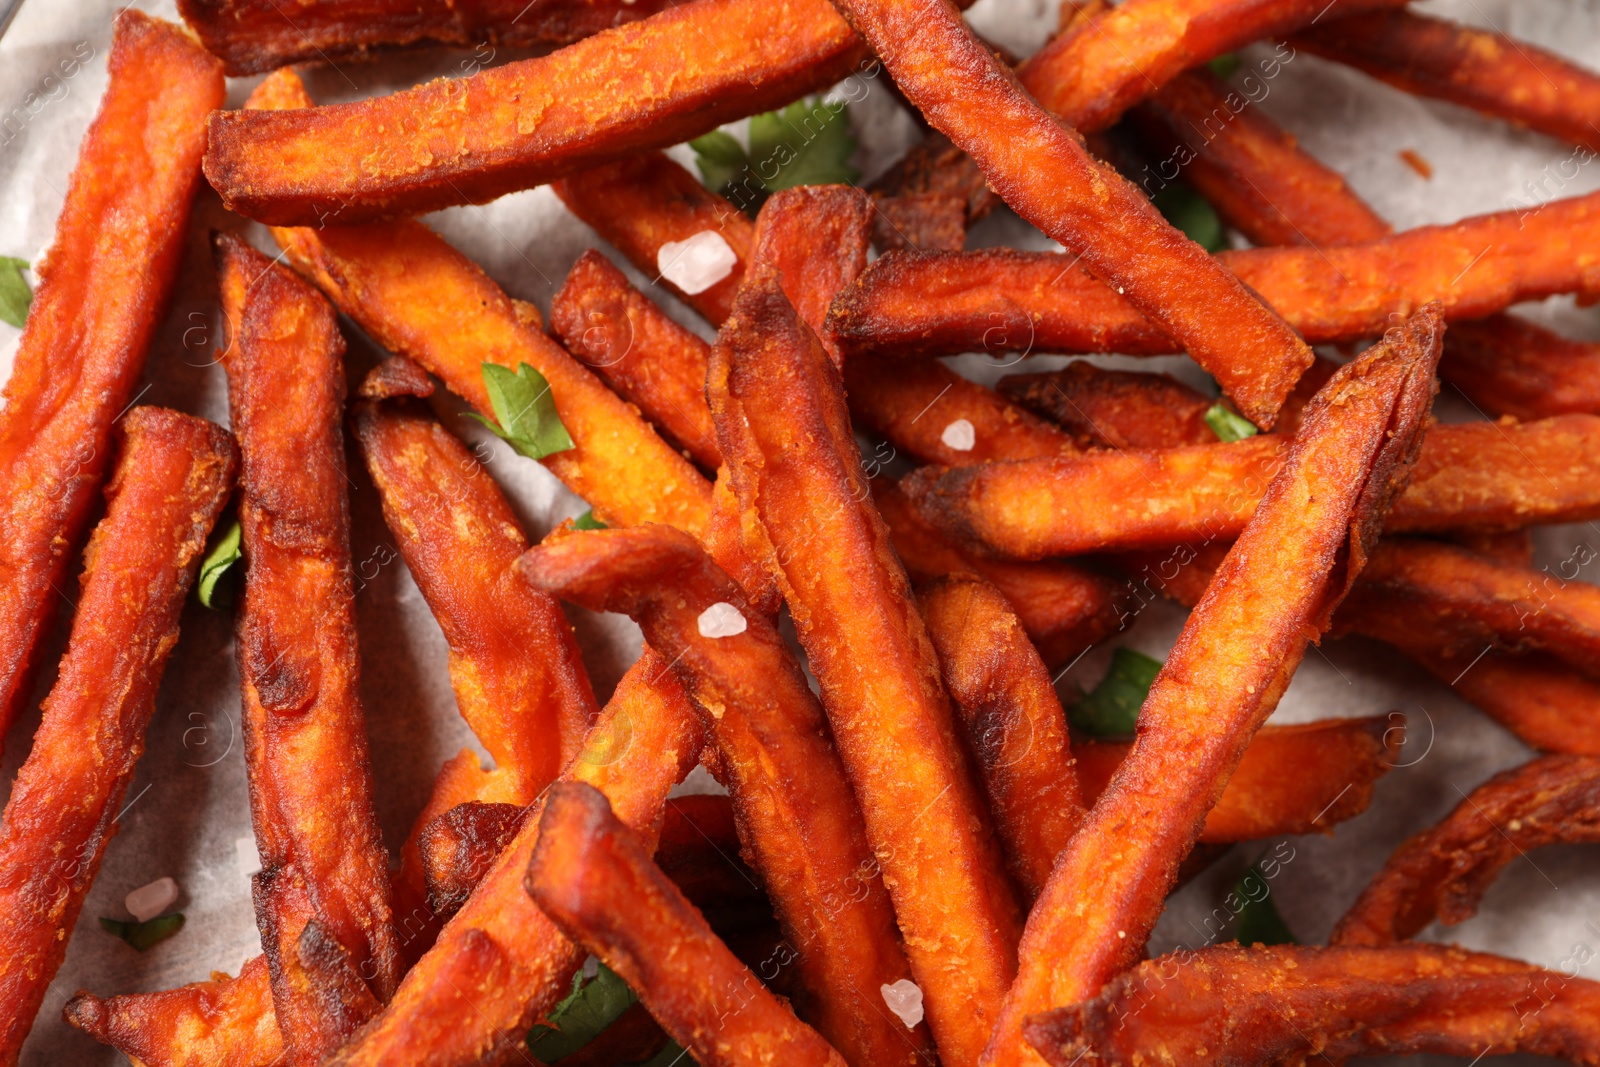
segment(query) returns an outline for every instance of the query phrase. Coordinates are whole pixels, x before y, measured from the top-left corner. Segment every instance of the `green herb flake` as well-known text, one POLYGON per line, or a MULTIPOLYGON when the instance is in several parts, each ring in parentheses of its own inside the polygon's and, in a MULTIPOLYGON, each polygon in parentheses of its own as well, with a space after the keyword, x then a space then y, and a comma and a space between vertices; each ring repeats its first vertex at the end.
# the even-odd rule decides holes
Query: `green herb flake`
POLYGON ((121 939, 138 951, 143 952, 160 942, 174 935, 183 927, 185 918, 182 912, 162 916, 143 922, 117 920, 103 917, 99 919, 100 926, 107 932, 121 939))
POLYGON ((1204 420, 1221 442, 1234 442, 1254 436, 1258 433, 1257 427, 1225 405, 1219 402, 1208 409, 1204 416, 1204 420))
POLYGON ((224 610, 232 606, 233 582, 228 579, 235 565, 242 559, 241 540, 241 526, 235 519, 226 529, 213 535, 211 546, 203 560, 196 585, 196 596, 202 605, 215 610, 224 610))
POLYGON ((601 963, 594 978, 585 979, 582 968, 574 974, 571 992, 549 1012, 546 1022, 535 1026, 528 1034, 528 1049, 542 1062, 553 1063, 582 1049, 615 1021, 637 1001, 637 997, 621 978, 601 963))
POLYGON ((1133 734, 1139 711, 1148 696, 1150 687, 1163 665, 1161 661, 1124 647, 1119 647, 1114 651, 1109 669, 1097 686, 1083 698, 1070 706, 1068 712, 1069 723, 1075 729, 1091 736, 1117 736, 1133 734))
POLYGON ((1152 202, 1169 222, 1209 252, 1219 252, 1229 247, 1221 220, 1212 205, 1191 186, 1181 182, 1175 182, 1164 187, 1152 197, 1152 202))
POLYGON ((608 525, 596 518, 591 508, 573 520, 573 528, 577 530, 592 531, 609 529, 608 525))
POLYGON ((1215 76, 1225 81, 1231 78, 1242 64, 1236 53, 1229 52, 1218 56, 1210 61, 1207 65, 1215 76))
POLYGON ((491 420, 475 413, 471 414, 522 455, 536 460, 574 447, 574 443, 558 416, 548 382, 538 371, 525 363, 519 365, 516 372, 494 363, 483 363, 481 369, 495 419, 491 420))
POLYGON ((855 182, 861 174, 849 161, 857 148, 846 104, 814 97, 796 102, 781 110, 753 116, 749 123, 749 152, 731 135, 718 130, 689 142, 705 184, 726 196, 753 217, 768 194, 796 186, 855 182))
POLYGON ((1233 890, 1242 903, 1238 918, 1236 941, 1242 945, 1261 944, 1265 945, 1294 944, 1298 941, 1281 916, 1272 900, 1270 885, 1259 865, 1252 865, 1233 890))
POLYGON ((719 190, 730 184, 749 167, 749 160, 744 148, 736 138, 724 131, 716 130, 688 142, 694 152, 696 165, 706 187, 719 190))
POLYGON ((19 328, 24 326, 33 295, 30 286, 21 272, 28 267, 27 261, 18 258, 0 256, 0 320, 19 328))

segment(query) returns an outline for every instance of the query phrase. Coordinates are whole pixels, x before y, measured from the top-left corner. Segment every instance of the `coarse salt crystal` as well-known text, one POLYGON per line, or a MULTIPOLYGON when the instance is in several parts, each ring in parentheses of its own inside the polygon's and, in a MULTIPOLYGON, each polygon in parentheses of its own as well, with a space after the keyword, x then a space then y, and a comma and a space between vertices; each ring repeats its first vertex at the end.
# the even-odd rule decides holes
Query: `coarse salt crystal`
POLYGON ((748 622, 736 606, 727 602, 718 602, 705 609, 698 617, 698 628, 701 635, 710 638, 732 637, 746 631, 748 622))
POLYGON ((975 427, 969 420, 962 418, 953 421, 945 427, 941 435, 941 441, 948 447, 957 451, 966 452, 971 451, 975 446, 976 440, 975 427))
POLYGON ((737 263, 737 256, 723 237, 715 231, 706 230, 695 234, 683 241, 665 243, 658 249, 657 264, 661 277, 689 295, 701 293, 729 276, 737 263))
POLYGON ((145 922, 162 915, 179 897, 179 886, 172 877, 163 877, 128 893, 124 901, 126 909, 140 922, 145 922))
POLYGON ((904 1024, 908 1029, 912 1029, 924 1019, 923 994, 919 986, 909 979, 901 979, 894 983, 881 985, 880 991, 886 1005, 904 1024))

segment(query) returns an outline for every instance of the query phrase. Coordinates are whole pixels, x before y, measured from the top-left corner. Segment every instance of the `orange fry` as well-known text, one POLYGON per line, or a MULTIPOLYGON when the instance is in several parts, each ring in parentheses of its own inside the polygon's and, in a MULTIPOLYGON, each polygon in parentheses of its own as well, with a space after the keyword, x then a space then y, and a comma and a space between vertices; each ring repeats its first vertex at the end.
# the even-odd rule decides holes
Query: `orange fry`
POLYGON ((1280 318, 1261 305, 1239 280, 1166 222, 1149 201, 1119 175, 1090 157, 1079 138, 1030 98, 945 0, 838 0, 856 28, 883 58, 897 85, 934 126, 971 155, 997 193, 1019 214, 1078 255, 1105 283, 1157 322, 1214 376, 1249 418, 1269 427, 1281 403, 1311 359, 1310 350, 1280 318))
POLYGON ((1347 64, 1411 93, 1446 100, 1549 135, 1587 150, 1576 162, 1588 163, 1600 147, 1600 134, 1589 119, 1600 107, 1600 76, 1530 43, 1489 31, 1405 11, 1378 11, 1330 20, 1293 37, 1292 44, 1322 57, 1347 64))
MULTIPOLYGON (((1079 448, 1162 449, 1216 441, 1216 435, 1204 421, 1213 401, 1166 375, 1107 370, 1085 361, 1075 361, 1059 371, 1008 375, 997 383, 996 392, 1026 408, 1039 412, 1072 435, 1079 448)), ((992 459, 1031 459, 1033 452, 998 452, 992 459)), ((1274 429, 1285 433, 1286 412, 1274 429)))
POLYGON ((1446 358, 1441 361, 1440 376, 1487 414, 1529 420, 1571 413, 1600 414, 1600 343, 1570 340, 1514 315, 1500 315, 1476 322, 1452 325, 1446 344, 1446 358))
POLYGON ((295 63, 365 58, 375 49, 432 42, 474 49, 478 62, 492 61, 496 49, 568 44, 613 26, 647 17, 667 6, 666 0, 547 0, 533 5, 526 0, 480 0, 469 7, 443 0, 367 0, 358 4, 343 0, 296 0, 289 12, 271 0, 179 0, 179 12, 208 50, 223 59, 230 76, 257 74, 295 63))
POLYGON ((527 890, 566 932, 601 959, 636 990, 654 1018, 704 1067, 760 1067, 775 1063, 844 1067, 845 1061, 822 1036, 798 1020, 713 933, 702 916, 651 860, 649 846, 615 816, 604 795, 589 785, 565 782, 553 788, 544 809, 539 844, 527 869, 527 890))
POLYGON ((127 10, 116 21, 109 62, 110 82, 81 148, 47 261, 34 265, 40 280, 0 403, 0 713, 1 738, 30 697, 38 653, 90 520, 109 461, 113 422, 129 404, 179 266, 204 145, 203 117, 224 100, 221 66, 176 26, 127 10))
MULTIPOLYGON (((272 231, 293 266, 321 287, 333 302, 389 350, 416 360, 487 417, 494 417, 480 367, 485 361, 514 369, 525 362, 547 378, 558 415, 575 447, 546 456, 541 462, 607 521, 623 525, 658 520, 697 533, 704 528, 710 508, 710 486, 688 461, 672 450, 626 402, 528 320, 529 315, 477 267, 420 222, 405 220, 359 227, 281 228, 272 231)), ((249 107, 305 109, 311 103, 297 75, 285 69, 267 78, 252 95, 249 107)))
POLYGON ((1412 938, 1435 919, 1452 926, 1473 916, 1483 895, 1503 868, 1532 849, 1553 843, 1600 843, 1600 757, 1546 756, 1497 775, 1471 793, 1444 821, 1408 839, 1392 856, 1335 928, 1330 943, 1348 945, 1381 945, 1412 938))
MULTIPOLYGON (((1019 917, 977 790, 969 774, 932 648, 870 493, 850 431, 839 377, 826 353, 785 296, 776 268, 758 258, 747 269, 745 282, 715 350, 707 386, 722 448, 744 511, 759 520, 776 551, 787 601, 820 689, 836 743, 863 811, 869 839, 882 867, 942 1061, 954 1065, 974 1062, 1013 971, 1012 947, 1019 917), (873 649, 870 662, 850 650, 873 649)), ((800 202, 786 192, 775 195, 763 208, 763 220, 800 202)))
POLYGON ((589 609, 627 614, 643 628, 646 640, 671 662, 720 752, 722 775, 732 794, 743 848, 773 900, 807 994, 795 1006, 851 1063, 865 1065, 913 1061, 928 1050, 927 1031, 913 1032, 883 1010, 880 988, 909 977, 888 895, 878 877, 849 781, 829 739, 823 711, 771 621, 750 607, 735 585, 688 536, 664 527, 556 535, 523 557, 517 568, 536 586, 589 609))
POLYGON ((510 803, 467 801, 449 809, 421 824, 416 840, 419 862, 425 879, 428 909, 442 921, 448 921, 468 898, 499 855, 521 828, 529 808, 510 803))
POLYGON ((1300 1062, 1313 1056, 1337 1063, 1350 1056, 1428 1053, 1469 1058, 1518 1052, 1556 1056, 1581 1064, 1600 1064, 1600 984, 1496 956, 1433 945, 1333 948, 1282 945, 1250 948, 1228 944, 1152 959, 1116 978, 1092 999, 1032 1017, 1027 1027, 1029 1041, 1056 1067, 1125 1067, 1154 1062, 1234 1065, 1300 1062))
POLYGON ((1534 749, 1552 752, 1600 756, 1600 683, 1541 652, 1511 654, 1493 648, 1468 655, 1441 653, 1426 636, 1394 627, 1382 630, 1369 620, 1362 629, 1394 645, 1534 749))
POLYGON ((238 456, 227 433, 209 422, 160 408, 138 407, 119 426, 120 456, 107 489, 108 511, 91 538, 71 638, 26 761, 19 770, 0 824, 0 1063, 15 1064, 43 998, 66 953, 67 943, 98 870, 144 741, 168 655, 177 639, 179 616, 213 524, 231 492, 238 456))
POLYGON ((1140 712, 1140 732, 1131 752, 1054 868, 1049 884, 1030 915, 1020 951, 1021 967, 984 1060, 993 1064, 1038 1062, 1023 1040, 1023 1021, 1040 1010, 1093 997, 1108 979, 1135 961, 1164 905, 1165 894, 1256 731, 1275 706, 1311 639, 1327 627, 1328 617, 1359 572, 1416 450, 1427 420, 1442 327, 1437 308, 1429 306, 1333 377, 1309 405, 1291 450, 1251 523, 1229 554, 1187 623, 1140 712))
MULTIPOLYGON (((539 833, 538 805, 443 931, 432 949, 409 971, 389 1005, 328 1062, 335 1067, 376 1067, 402 1063, 419 1067, 459 1067, 516 1055, 523 1048, 528 1028, 559 1002, 566 981, 583 956, 530 900, 521 885, 539 833)), ((668 790, 692 768, 704 744, 690 701, 661 658, 648 649, 624 677, 561 778, 593 785, 607 796, 623 821, 647 838, 655 837, 668 790)))

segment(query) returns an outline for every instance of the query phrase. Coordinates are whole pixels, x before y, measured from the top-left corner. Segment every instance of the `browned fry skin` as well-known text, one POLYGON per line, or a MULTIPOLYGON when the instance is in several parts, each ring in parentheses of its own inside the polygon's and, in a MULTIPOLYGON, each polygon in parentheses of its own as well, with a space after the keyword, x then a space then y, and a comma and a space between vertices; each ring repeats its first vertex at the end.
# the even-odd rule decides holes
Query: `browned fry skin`
MULTIPOLYGON (((1069 432, 1080 449, 1099 447, 1143 449, 1171 448, 1215 441, 1217 437, 1203 418, 1214 402, 1167 375, 1106 370, 1084 361, 1075 361, 1057 372, 1009 375, 996 384, 999 395, 1043 416, 1069 432)), ((1032 452, 999 452, 990 459, 1030 459, 1032 452)), ((854 361, 888 367, 887 361, 854 361)), ((1275 429, 1283 433, 1286 410, 1275 429)))
POLYGON ((1023 1021, 1040 1010, 1091 998, 1114 974, 1134 963, 1159 915, 1180 861, 1188 853, 1245 749, 1288 685, 1310 639, 1326 629, 1330 615, 1363 567, 1390 501, 1399 492, 1426 427, 1442 330, 1438 308, 1431 305, 1333 377, 1308 408, 1291 451, 1247 530, 1231 550, 1186 625, 1144 703, 1134 748, 1058 862, 1023 934, 1020 971, 984 1059, 993 1065, 1038 1062, 1023 1040, 1023 1021))
POLYGON ((540 839, 527 870, 527 890, 571 937, 603 960, 637 992, 653 1016, 703 1067, 755 1067, 776 1063, 842 1067, 846 1062, 821 1035, 797 1019, 713 933, 701 915, 651 860, 649 846, 613 815, 605 796, 591 786, 575 783, 554 786, 544 807, 540 839))
POLYGON ((271 999, 270 980, 265 957, 259 955, 246 962, 237 978, 218 973, 208 980, 165 991, 104 998, 81 992, 68 1002, 63 1013, 67 1022, 147 1067, 272 1067, 283 1062, 284 1050, 271 999))
POLYGON ((1388 630, 1376 635, 1399 648, 1530 746, 1549 752, 1600 755, 1600 684, 1542 652, 1512 654, 1492 649, 1467 655, 1442 654, 1415 634, 1388 630))
POLYGON ((551 186, 567 207, 639 269, 666 286, 714 325, 720 325, 730 312, 749 254, 754 228, 747 216, 728 200, 703 185, 692 173, 660 152, 647 152, 553 182, 551 186), (728 276, 697 294, 686 293, 664 277, 660 257, 663 244, 681 242, 707 230, 721 236, 738 260, 728 276))
POLYGON ((399 978, 399 945, 392 925, 387 858, 374 815, 364 718, 357 690, 359 663, 354 625, 342 420, 344 398, 343 343, 333 309, 306 283, 232 235, 216 238, 223 307, 232 343, 224 354, 232 419, 242 454, 240 513, 247 572, 237 637, 252 815, 264 868, 256 880, 257 915, 272 972, 274 1000, 290 1063, 314 1063, 340 1044, 359 1020, 326 1008, 330 987, 301 959, 302 933, 314 926, 343 948, 348 975, 380 1001, 387 999, 399 978))
POLYGON ((1240 946, 1231 943, 1149 960, 1115 979, 1093 999, 1030 1018, 1027 1038, 1049 1064, 1118 1067, 1154 1062, 1244 1065, 1380 1054, 1428 1053, 1466 1057, 1522 1052, 1560 1057, 1577 1064, 1600 1064, 1600 984, 1506 958, 1435 945, 1372 947, 1240 946))
MULTIPOLYGON (((1012 948, 1020 916, 937 674, 937 661, 883 522, 873 507, 848 421, 838 374, 822 348, 785 298, 776 270, 758 260, 748 268, 744 286, 714 352, 708 388, 719 437, 744 509, 758 517, 776 551, 788 605, 820 686, 833 734, 863 812, 868 834, 891 895, 943 1063, 973 1063, 1013 972, 1012 948)), ((787 197, 780 192, 762 210, 782 211, 787 197)))
POLYGON ((1545 133, 1586 150, 1576 161, 1587 164, 1600 148, 1600 133, 1589 119, 1600 110, 1600 76, 1527 42, 1407 11, 1383 11, 1330 20, 1293 38, 1292 45, 1356 68, 1411 93, 1442 99, 1545 133))
POLYGON ((479 0, 469 6, 439 0, 405 3, 389 0, 299 0, 288 10, 271 0, 180 0, 179 12, 209 51, 223 59, 230 76, 257 74, 295 63, 363 59, 376 49, 422 43, 437 43, 474 49, 478 63, 492 61, 495 49, 568 44, 613 26, 645 18, 667 6, 666 0, 556 0, 530 5, 527 0, 479 0))
POLYGON ((143 743, 167 657, 177 640, 179 616, 211 528, 231 491, 238 457, 228 434, 209 422, 160 408, 143 407, 132 410, 119 424, 120 455, 106 493, 108 509, 88 544, 81 594, 68 647, 27 759, 19 770, 0 824, 0 1063, 15 1064, 96 876, 143 743))
POLYGON ((417 842, 430 910, 443 921, 448 921, 468 898, 499 855, 520 829, 530 808, 516 804, 467 801, 449 809, 422 825, 417 842))
MULTIPOLYGON (((1327 720, 1282 727, 1264 726, 1251 741, 1215 806, 1208 813, 1198 842, 1219 844, 1314 832, 1332 833, 1334 825, 1360 814, 1370 805, 1376 780, 1394 766, 1404 735, 1405 717, 1393 712, 1387 716, 1327 720)), ((1103 793, 1132 746, 1130 742, 1080 741, 1073 746, 1084 797, 1092 804, 1103 793)))
MULTIPOLYGON (((968 215, 967 195, 930 192, 910 192, 900 195, 885 195, 874 189, 873 243, 881 250, 906 249, 958 251, 964 247, 968 215)), ((963 159, 968 159, 945 140, 944 144, 963 159)), ((976 184, 987 191, 979 173, 976 184)))
POLYGON ((592 610, 622 612, 641 624, 647 641, 671 662, 720 752, 723 779, 732 792, 743 850, 763 880, 795 955, 805 992, 795 1006, 852 1064, 912 1063, 930 1050, 926 1030, 912 1032, 883 1009, 880 987, 909 977, 888 895, 879 879, 849 782, 829 739, 823 712, 772 622, 751 608, 734 584, 688 536, 661 526, 554 536, 526 555, 517 566, 535 586, 592 610))
POLYGON ((1500 774, 1476 789, 1444 821, 1408 839, 1392 856, 1335 928, 1330 943, 1348 945, 1381 945, 1412 938, 1435 920, 1454 926, 1474 915, 1483 895, 1504 867, 1531 849, 1554 843, 1600 843, 1600 757, 1546 756, 1500 774))
POLYGON ((1082 822, 1084 811, 1063 713, 1048 672, 999 589, 972 575, 956 575, 936 582, 920 591, 918 602, 940 662, 942 676, 965 729, 967 743, 976 758, 994 820, 1012 872, 1032 900, 1043 890, 1056 857, 1082 822))
POLYGON ((552 303, 551 326, 566 348, 608 382, 622 396, 639 407, 665 434, 680 445, 703 469, 716 470, 722 462, 703 388, 710 346, 669 317, 640 291, 602 254, 591 249, 578 259, 552 303))
POLYGON ((118 15, 109 59, 110 83, 83 142, 47 261, 34 264, 39 281, 0 405, 0 719, 1 739, 30 696, 41 636, 48 632, 108 468, 113 422, 131 399, 178 267, 205 143, 203 117, 225 98, 221 67, 178 28, 133 10, 118 15))
POLYGON ((1500 315, 1478 322, 1456 324, 1449 332, 1440 379, 1457 388, 1486 414, 1529 420, 1570 413, 1600 414, 1600 344, 1570 340, 1512 315, 1500 315))
MULTIPOLYGON (((391 1003, 328 1062, 339 1067, 409 1064, 418 1067, 464 1067, 482 1062, 518 1062, 529 1027, 557 1004, 582 955, 529 899, 521 884, 540 830, 537 806, 427 954, 407 974, 391 1003)), ((648 649, 623 679, 586 738, 582 751, 565 769, 562 780, 592 784, 608 797, 622 820, 646 838, 654 840, 668 790, 692 768, 704 746, 695 711, 664 660, 648 649)))
MULTIPOLYGON (((672 450, 628 404, 538 328, 536 311, 509 298, 484 272, 421 223, 405 220, 358 227, 278 228, 273 234, 294 266, 386 348, 417 361, 486 417, 494 418, 481 368, 486 361, 515 369, 526 362, 548 380, 558 414, 575 445, 540 461, 608 522, 624 524, 659 520, 697 533, 706 525, 711 487, 686 459, 672 450)), ((260 109, 308 109, 312 102, 294 71, 280 70, 258 85, 246 107, 260 109)))
POLYGON ((1094 272, 1177 339, 1217 380, 1248 417, 1264 427, 1270 426, 1285 396, 1311 361, 1311 352, 1289 326, 1255 299, 1235 277, 1164 220, 1158 211, 1127 181, 1089 156, 1080 138, 1032 100, 997 58, 974 36, 947 0, 839 0, 840 7, 884 60, 897 85, 933 125, 972 156, 996 192, 1023 217, 1079 255, 1094 272))

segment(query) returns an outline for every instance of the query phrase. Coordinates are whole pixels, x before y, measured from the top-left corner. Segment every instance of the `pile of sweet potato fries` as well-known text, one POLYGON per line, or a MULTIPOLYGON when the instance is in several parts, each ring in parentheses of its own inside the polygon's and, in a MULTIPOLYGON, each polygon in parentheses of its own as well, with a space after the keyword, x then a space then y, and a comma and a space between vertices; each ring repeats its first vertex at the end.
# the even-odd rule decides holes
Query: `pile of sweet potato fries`
POLYGON ((1600 77, 1526 43, 1414 13, 1395 0, 1142 0, 1066 2, 1053 40, 1019 63, 976 36, 952 0, 297 0, 179 0, 187 29, 128 9, 116 18, 108 88, 82 148, 0 408, 0 731, 29 708, 59 596, 82 566, 69 643, 0 825, 0 1067, 17 1062, 111 841, 190 590, 225 530, 243 555, 234 623, 251 811, 262 867, 251 885, 263 952, 240 971, 159 993, 79 992, 64 1019, 148 1067, 512 1064, 1265 1065, 1381 1053, 1540 1054, 1600 1065, 1600 982, 1413 937, 1469 917, 1501 869, 1531 847, 1600 840, 1600 590, 1533 567, 1531 527, 1600 518, 1600 350, 1504 313, 1513 304, 1562 294, 1600 300, 1600 193, 1398 233, 1208 64, 1256 41, 1284 42, 1389 82, 1599 152, 1600 77), (1321 946, 1234 941, 1150 958, 1146 947, 1170 893, 1236 843, 1322 831, 1365 811, 1400 745, 1394 717, 1266 725, 1311 643, 1351 632, 1389 643, 1541 755, 1484 783, 1441 823, 1402 844, 1321 946), (393 864, 376 819, 354 609, 347 462, 364 463, 401 556, 444 634, 458 710, 490 756, 449 759, 393 864), (789 183, 751 202, 702 182, 661 150, 881 69, 925 125, 923 140, 873 185, 789 183), (569 210, 716 330, 713 344, 675 320, 599 249, 579 257, 544 319, 413 216, 549 183, 569 210), (231 428, 135 400, 203 180, 240 219, 213 237, 231 428), (545 54, 357 103, 317 106, 291 66, 428 43, 540 46, 545 54), (440 383, 593 508, 534 545, 489 473, 427 401, 440 383), (1193 610, 1166 662, 1064 710, 1055 675, 1162 596, 1193 610), (1082 360, 980 386, 934 358, 978 351, 1192 356, 1222 393, 1082 360), (636 621, 647 644, 607 701, 597 702, 561 601, 636 621), (1130 173, 1164 158, 1239 240, 1215 255, 1169 221, 1130 173), (968 227, 1002 202, 1067 251, 963 250, 968 227), (391 354, 347 392, 342 315, 391 354), (1436 426, 1430 411, 1442 380, 1491 418, 1436 426), (723 268, 708 279, 668 271, 667 256, 708 240, 723 268), (674 797, 674 787, 702 764, 728 795, 674 797), (224 110, 225 77, 265 74, 241 110, 224 110), (278 250, 252 247, 244 220, 267 223, 278 250), (916 468, 862 456, 881 440, 916 468))

